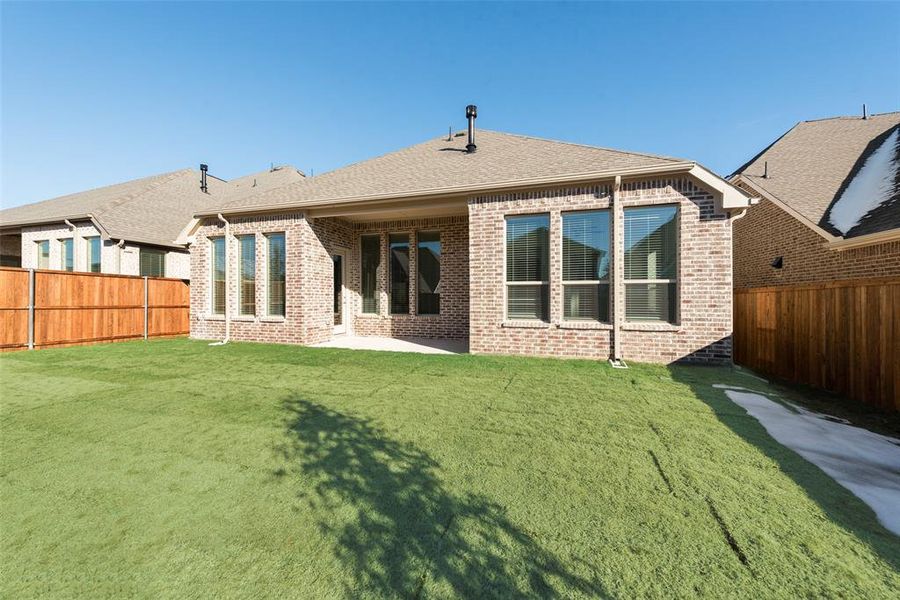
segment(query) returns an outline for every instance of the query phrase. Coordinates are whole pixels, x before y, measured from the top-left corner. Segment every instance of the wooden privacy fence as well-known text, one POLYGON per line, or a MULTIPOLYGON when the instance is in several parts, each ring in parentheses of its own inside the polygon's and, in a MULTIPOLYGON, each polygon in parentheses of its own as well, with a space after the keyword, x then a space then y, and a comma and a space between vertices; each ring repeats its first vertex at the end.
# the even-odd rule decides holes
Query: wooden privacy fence
POLYGON ((25 269, 2 267, 0 271, 0 350, 35 348, 186 334, 189 330, 189 285, 184 280, 90 273, 25 269))
POLYGON ((857 401, 896 411, 900 409, 900 277, 865 280, 853 280, 795 286, 737 289, 734 298, 734 359, 736 363, 777 378, 843 394, 857 401))

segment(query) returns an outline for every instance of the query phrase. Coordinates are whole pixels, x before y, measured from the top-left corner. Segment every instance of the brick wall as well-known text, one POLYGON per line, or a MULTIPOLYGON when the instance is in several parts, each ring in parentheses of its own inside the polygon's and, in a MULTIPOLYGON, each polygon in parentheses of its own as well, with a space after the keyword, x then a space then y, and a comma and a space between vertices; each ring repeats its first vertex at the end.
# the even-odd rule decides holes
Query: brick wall
POLYGON ((764 198, 757 205, 750 208, 745 215, 734 223, 734 271, 735 287, 741 288, 796 284, 822 281, 893 276, 900 275, 900 240, 859 248, 837 250, 826 247, 824 238, 774 203, 764 198), (777 256, 783 256, 783 269, 775 269, 770 265, 777 256))
MULTIPOLYGON (((468 334, 468 242, 466 217, 352 224, 337 218, 306 219, 298 214, 238 218, 230 220, 232 236, 256 235, 256 316, 237 315, 237 242, 229 244, 229 295, 232 339, 281 343, 312 344, 330 339, 334 331, 332 255, 339 253, 345 255, 345 320, 351 333, 363 335, 465 338, 468 334), (442 281, 441 314, 437 315, 415 315, 416 231, 440 231, 442 247, 441 277, 442 281), (387 233, 410 233, 410 313, 405 315, 389 315, 387 233), (380 315, 362 315, 360 289, 360 235, 380 233, 382 241, 380 284, 380 315), (266 233, 284 232, 286 244, 286 313, 283 318, 267 316, 266 233)), ((209 218, 199 228, 191 248, 191 336, 203 339, 216 339, 224 337, 224 316, 211 314, 210 277, 210 237, 224 236, 224 224, 209 218)))
MULTIPOLYGON (((73 238, 74 264, 74 271, 89 271, 87 238, 101 235, 91 221, 75 222, 75 231, 63 223, 58 223, 22 228, 21 241, 21 267, 26 268, 37 268, 37 241, 50 240, 50 269, 62 269, 62 256, 60 240, 73 238)), ((101 247, 101 272, 106 273, 130 275, 140 275, 140 244, 126 243, 120 248, 117 244, 117 240, 103 240, 101 247)), ((165 277, 186 279, 190 278, 190 258, 187 250, 166 250, 165 277)))
MULTIPOLYGON (((233 238, 228 244, 228 295, 229 310, 232 315, 230 337, 236 340, 284 343, 305 343, 302 301, 301 252, 302 242, 310 240, 309 227, 300 213, 280 215, 248 217, 231 219, 231 232, 233 236, 256 235, 256 316, 238 315, 238 270, 237 266, 238 244, 233 238), (285 233, 286 257, 286 304, 284 317, 267 315, 266 233, 285 233)), ((224 316, 211 314, 211 246, 209 238, 224 235, 224 225, 216 219, 207 219, 200 226, 191 247, 191 337, 203 339, 222 339, 225 334, 224 316)))
POLYGON ((405 220, 371 223, 357 223, 354 228, 354 246, 350 261, 350 281, 355 291, 352 298, 353 330, 358 335, 397 336, 409 336, 462 339, 468 337, 469 304, 468 235, 468 218, 464 216, 442 218, 405 220), (416 234, 420 231, 439 231, 441 244, 441 294, 439 315, 418 315, 416 306, 417 298, 417 263, 416 234), (409 313, 402 315, 390 314, 388 235, 392 233, 408 234, 410 242, 410 259, 409 313), (379 234, 381 241, 381 267, 379 275, 379 314, 361 314, 361 283, 359 267, 360 255, 360 235, 379 234))
MULTIPOLYGON (((470 348, 472 352, 576 357, 605 359, 611 355, 612 325, 599 323, 567 322, 562 319, 562 266, 561 212, 573 210, 606 209, 610 207, 611 188, 606 185, 475 197, 469 202, 470 258, 470 348), (550 214, 550 323, 511 321, 505 318, 505 222, 506 215, 544 213, 550 214)), ((657 204, 677 204, 679 208, 680 253, 678 272, 678 324, 624 323, 620 341, 624 359, 666 363, 678 360, 710 362, 729 361, 731 349, 731 239, 730 222, 724 214, 715 214, 712 194, 686 179, 667 179, 624 183, 619 195, 618 212, 629 207, 657 204)), ((623 311, 621 303, 624 296, 621 282, 613 281, 613 311, 623 311)), ((622 251, 623 243, 614 239, 610 243, 622 251)))

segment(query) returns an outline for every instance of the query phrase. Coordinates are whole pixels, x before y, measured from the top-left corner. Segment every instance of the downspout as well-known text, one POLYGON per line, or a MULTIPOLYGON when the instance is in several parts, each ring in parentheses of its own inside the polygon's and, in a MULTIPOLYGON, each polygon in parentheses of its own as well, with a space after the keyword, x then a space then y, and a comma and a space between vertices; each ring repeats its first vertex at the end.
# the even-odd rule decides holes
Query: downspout
POLYGON ((117 249, 117 254, 116 252, 117 259, 116 274, 121 274, 121 268, 122 254, 125 241, 124 239, 120 239, 115 245, 117 249))
POLYGON ((624 281, 624 228, 623 224, 624 214, 620 202, 621 175, 616 175, 611 196, 613 247, 613 271, 612 276, 613 296, 613 338, 612 355, 609 360, 610 365, 615 368, 627 368, 626 363, 622 360, 621 335, 624 317, 624 294, 625 290, 624 281))
POLYGON ((229 272, 230 274, 229 261, 230 231, 230 224, 220 212, 217 216, 219 220, 225 224, 225 305, 224 309, 225 313, 225 336, 222 341, 210 343, 209 346, 221 346, 227 344, 230 338, 230 322, 229 299, 230 295, 229 284, 229 272))

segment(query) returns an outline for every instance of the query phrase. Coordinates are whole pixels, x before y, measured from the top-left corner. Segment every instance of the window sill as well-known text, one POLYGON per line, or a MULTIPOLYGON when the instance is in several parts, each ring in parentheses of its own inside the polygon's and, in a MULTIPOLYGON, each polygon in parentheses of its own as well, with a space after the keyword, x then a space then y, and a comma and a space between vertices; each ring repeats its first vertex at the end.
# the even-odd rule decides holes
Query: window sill
POLYGON ((556 326, 561 329, 582 330, 612 330, 614 325, 606 323, 587 321, 582 322, 578 321, 563 321, 556 326))
POLYGON ((626 331, 645 331, 668 332, 678 332, 682 330, 681 326, 669 323, 641 322, 624 322, 621 328, 626 331))
POLYGON ((224 321, 225 319, 224 315, 205 315, 203 318, 208 321, 224 321))
POLYGON ((258 318, 254 315, 242 315, 238 316, 234 316, 230 318, 234 322, 255 322, 258 318))
POLYGON ((260 322, 269 323, 284 323, 286 320, 286 318, 282 316, 265 316, 259 318, 260 322))
POLYGON ((367 319, 376 320, 386 318, 379 314, 371 313, 360 313, 356 315, 355 314, 355 318, 367 319))
POLYGON ((550 323, 542 321, 528 320, 510 320, 501 322, 501 327, 506 328, 540 329, 550 329, 550 323))

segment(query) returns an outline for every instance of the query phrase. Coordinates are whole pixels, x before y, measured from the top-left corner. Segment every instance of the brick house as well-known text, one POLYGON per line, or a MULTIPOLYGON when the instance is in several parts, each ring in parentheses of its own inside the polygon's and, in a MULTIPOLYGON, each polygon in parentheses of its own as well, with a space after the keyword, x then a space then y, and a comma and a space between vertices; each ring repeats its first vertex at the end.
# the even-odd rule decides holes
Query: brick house
POLYGON ((893 276, 900 276, 900 112, 878 115, 834 118, 801 122, 737 170, 729 181, 762 199, 734 223, 734 267, 735 287, 742 288, 809 283, 813 282, 893 276))
POLYGON ((619 358, 666 363, 677 360, 728 361, 731 353, 731 221, 750 204, 749 196, 694 162, 488 131, 474 132, 474 115, 469 115, 469 132, 452 134, 197 213, 187 233, 191 251, 191 337, 314 345, 340 335, 468 339, 471 352, 595 358, 619 358))
POLYGON ((300 179, 304 175, 291 167, 280 167, 228 181, 191 169, 186 169, 138 179, 0 211, 0 257, 4 266, 135 275, 164 276, 185 279, 190 278, 190 257, 186 244, 177 240, 195 212, 215 202, 231 201, 300 179))

